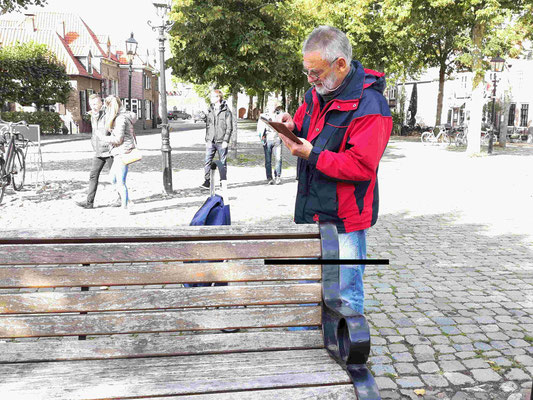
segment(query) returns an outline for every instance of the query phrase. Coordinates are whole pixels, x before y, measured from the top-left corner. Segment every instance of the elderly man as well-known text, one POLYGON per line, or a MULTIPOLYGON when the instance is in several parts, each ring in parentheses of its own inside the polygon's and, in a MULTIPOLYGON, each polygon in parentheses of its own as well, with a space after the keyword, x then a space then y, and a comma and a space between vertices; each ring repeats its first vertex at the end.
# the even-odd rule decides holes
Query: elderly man
MULTIPOLYGON (((303 71, 312 87, 305 95, 304 102, 298 109, 293 118, 287 112, 279 119, 300 138, 303 144, 298 144, 285 137, 281 138, 293 155, 298 156, 298 186, 295 210, 295 223, 309 223, 324 221, 336 223, 339 234, 340 259, 366 259, 366 230, 376 223, 378 214, 378 166, 389 139, 392 128, 392 118, 387 102, 382 93, 385 86, 384 74, 363 68, 360 62, 352 60, 352 47, 346 35, 338 29, 328 26, 320 26, 313 31, 303 44, 303 71)), ((364 265, 342 265, 340 273, 341 296, 345 304, 361 314, 364 310, 364 296, 363 283, 364 265)))
MULTIPOLYGON (((98 134, 105 132, 105 117, 103 109, 102 111, 103 102, 99 94, 92 94, 89 98, 89 104, 91 108, 91 118, 92 132, 91 143, 95 153, 93 158, 91 171, 89 178, 89 188, 88 188, 86 201, 76 202, 77 205, 86 209, 92 209, 94 205, 94 201, 98 185, 100 173, 107 163, 110 169, 113 162, 113 158, 110 153, 110 148, 109 144, 103 143, 98 134)), ((120 206, 120 203, 116 204, 112 206, 120 206)))

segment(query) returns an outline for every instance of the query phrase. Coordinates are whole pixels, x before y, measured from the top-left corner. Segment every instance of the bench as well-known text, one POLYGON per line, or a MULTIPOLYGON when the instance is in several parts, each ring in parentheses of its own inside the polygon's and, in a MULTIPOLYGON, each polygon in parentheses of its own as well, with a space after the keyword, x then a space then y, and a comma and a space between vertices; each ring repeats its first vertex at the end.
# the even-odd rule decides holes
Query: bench
POLYGON ((380 399, 378 389, 366 363, 370 349, 369 329, 364 317, 340 304, 337 265, 318 265, 316 259, 338 259, 337 233, 334 226, 325 224, 274 229, 232 226, 220 227, 181 227, 173 229, 71 229, 23 231, 4 231, 0 240, 0 396, 1 400, 42 399, 190 399, 194 400, 307 399, 380 399), (206 283, 229 282, 229 286, 183 287, 181 283, 206 283), (288 259, 284 265, 270 265, 266 260, 288 259), (307 265, 289 260, 309 258, 307 265), (309 325, 316 330, 294 330, 309 325))

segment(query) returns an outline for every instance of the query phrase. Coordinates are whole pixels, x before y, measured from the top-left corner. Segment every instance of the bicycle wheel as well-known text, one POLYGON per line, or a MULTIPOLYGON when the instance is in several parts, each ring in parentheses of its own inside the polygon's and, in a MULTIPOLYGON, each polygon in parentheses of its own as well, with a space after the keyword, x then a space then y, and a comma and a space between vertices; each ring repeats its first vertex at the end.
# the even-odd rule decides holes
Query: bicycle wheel
POLYGON ((430 142, 433 135, 431 132, 424 132, 421 136, 421 142, 424 143, 428 143, 430 142))
POLYGON ((451 140, 449 136, 446 133, 442 132, 441 134, 440 132, 437 138, 437 142, 440 144, 443 144, 447 146, 451 144, 451 140))
POLYGON ((22 149, 17 148, 14 154, 12 172, 11 170, 12 176, 12 185, 15 191, 21 190, 23 186, 25 178, 25 161, 24 154, 22 149))

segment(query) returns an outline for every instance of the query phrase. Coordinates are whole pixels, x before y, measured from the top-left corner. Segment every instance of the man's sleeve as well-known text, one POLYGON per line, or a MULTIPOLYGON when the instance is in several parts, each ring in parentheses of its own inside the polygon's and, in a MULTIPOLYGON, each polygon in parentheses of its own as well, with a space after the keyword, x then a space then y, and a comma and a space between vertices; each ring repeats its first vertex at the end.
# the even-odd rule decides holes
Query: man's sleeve
POLYGON ((223 141, 229 142, 234 129, 233 114, 229 109, 226 113, 226 132, 224 136, 223 141))
POLYGON ((309 162, 315 165, 318 170, 332 179, 344 181, 362 181, 369 180, 373 177, 390 137, 392 126, 392 118, 378 115, 369 115, 353 120, 347 130, 347 139, 346 150, 338 153, 326 150, 321 151, 318 148, 314 147, 309 158, 309 162))

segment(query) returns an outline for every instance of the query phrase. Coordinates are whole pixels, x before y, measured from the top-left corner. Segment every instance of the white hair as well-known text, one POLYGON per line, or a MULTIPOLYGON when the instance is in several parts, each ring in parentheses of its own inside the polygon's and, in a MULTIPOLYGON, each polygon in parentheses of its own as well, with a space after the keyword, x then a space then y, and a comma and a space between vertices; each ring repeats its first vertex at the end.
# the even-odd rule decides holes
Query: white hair
POLYGON ((312 51, 319 51, 323 59, 329 62, 333 62, 336 58, 343 57, 349 65, 352 60, 352 47, 350 42, 345 33, 334 27, 323 25, 314 29, 304 42, 302 49, 302 53, 305 54, 312 51))

